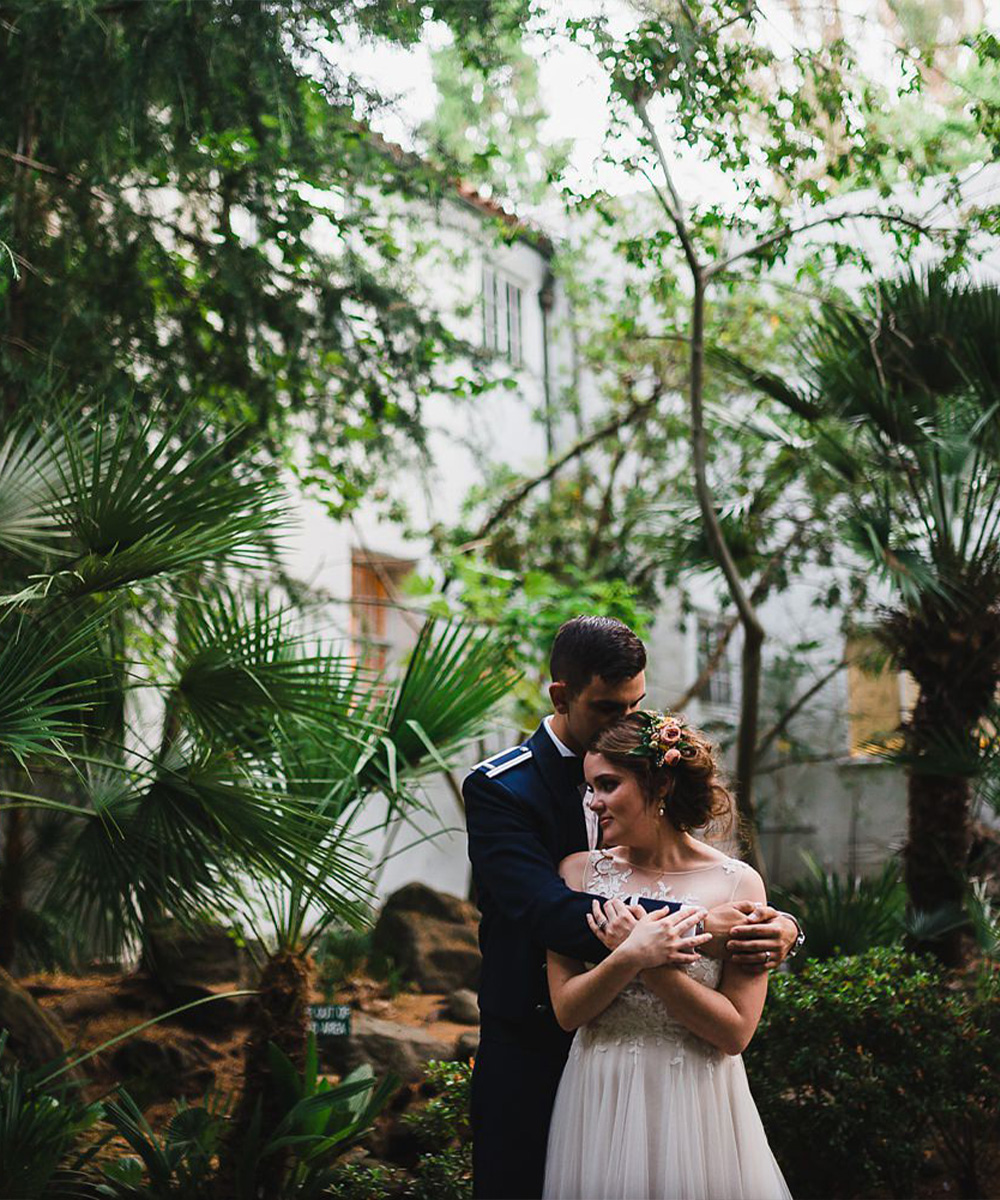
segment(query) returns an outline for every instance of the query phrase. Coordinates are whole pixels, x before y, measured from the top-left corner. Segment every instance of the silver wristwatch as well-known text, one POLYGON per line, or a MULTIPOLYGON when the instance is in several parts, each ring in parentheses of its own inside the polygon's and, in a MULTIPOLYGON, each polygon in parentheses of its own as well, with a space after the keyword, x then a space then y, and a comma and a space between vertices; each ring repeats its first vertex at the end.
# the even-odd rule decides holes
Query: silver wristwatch
POLYGON ((780 916, 785 917, 793 922, 798 930, 798 934, 792 947, 786 956, 786 960, 794 957, 805 942, 805 933, 799 920, 794 914, 780 910, 776 910, 780 916))

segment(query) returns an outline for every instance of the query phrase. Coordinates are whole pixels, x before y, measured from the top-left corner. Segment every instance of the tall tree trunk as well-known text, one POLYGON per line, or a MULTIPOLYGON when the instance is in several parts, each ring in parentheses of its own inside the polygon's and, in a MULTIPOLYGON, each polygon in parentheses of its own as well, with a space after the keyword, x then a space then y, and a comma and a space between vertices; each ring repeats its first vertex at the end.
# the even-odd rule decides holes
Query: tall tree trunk
POLYGON ((26 844, 26 813, 23 809, 11 808, 4 815, 2 835, 3 839, 0 863, 0 967, 9 972, 13 963, 17 947, 20 919, 24 904, 24 875, 26 844))
MULTIPOLYGON (((908 775, 908 835, 904 855, 904 877, 912 907, 929 913, 946 905, 961 905, 964 899, 971 841, 970 816, 971 787, 969 773, 959 773, 954 764, 956 744, 967 748, 970 763, 976 756, 974 740, 986 715, 991 709, 1000 679, 1000 614, 991 592, 985 605, 971 603, 958 608, 937 604, 889 615, 883 636, 919 684, 918 699, 906 728, 907 749, 913 762, 908 775)), ((948 965, 960 965, 963 953, 962 931, 956 930, 926 946, 948 965)), ((960 596, 977 596, 976 579, 959 581, 955 592, 960 596)))
MULTIPOLYGON (((962 905, 966 883, 965 875, 971 840, 969 817, 970 786, 967 778, 911 772, 908 779, 908 837, 904 853, 904 873, 908 895, 914 908, 930 913, 946 905, 962 905)), ((929 947, 948 966, 960 965, 962 958, 962 935, 955 929, 929 947)))
POLYGON ((737 755, 735 779, 740 838, 746 860, 766 879, 766 871, 760 845, 755 803, 753 794, 759 709, 762 647, 765 635, 751 597, 747 593, 722 531, 707 474, 707 438, 704 423, 703 391, 704 379, 704 339, 706 282, 700 269, 692 265, 695 286, 692 301, 689 401, 690 405, 692 454, 696 491, 709 545, 725 579, 738 613, 744 636, 742 659, 740 716, 737 737, 737 755))
POLYGON ((707 436, 704 422, 705 308, 713 264, 701 262, 685 216, 683 204, 674 182, 667 155, 648 112, 645 99, 637 92, 632 102, 663 172, 665 188, 653 188, 679 240, 693 285, 689 351, 690 374, 689 387, 690 432, 695 489, 709 547, 721 571, 740 620, 744 635, 741 707, 737 744, 736 790, 744 857, 766 878, 764 863, 760 849, 753 789, 755 767, 762 649, 765 634, 754 604, 724 536, 707 470, 707 436))
MULTIPOLYGON (((308 955, 284 949, 270 959, 262 972, 258 996, 253 1000, 251 1031, 245 1049, 243 1087, 220 1160, 218 1200, 230 1200, 235 1194, 235 1183, 248 1141, 247 1135, 259 1105, 261 1140, 266 1140, 284 1114, 275 1090, 268 1060, 268 1044, 273 1043, 287 1056, 300 1073, 304 1070, 308 1033, 308 1010, 313 964, 308 955)), ((280 1183, 286 1167, 287 1155, 278 1152, 264 1160, 256 1181, 256 1196, 266 1200, 280 1194, 280 1183)))

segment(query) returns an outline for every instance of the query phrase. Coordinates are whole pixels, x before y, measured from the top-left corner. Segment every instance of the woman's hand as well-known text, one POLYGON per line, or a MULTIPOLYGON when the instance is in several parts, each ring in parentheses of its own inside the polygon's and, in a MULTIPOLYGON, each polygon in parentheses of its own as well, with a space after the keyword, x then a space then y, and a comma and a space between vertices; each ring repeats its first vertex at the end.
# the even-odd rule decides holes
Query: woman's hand
POLYGON ((592 933, 610 950, 615 950, 630 934, 635 925, 645 912, 640 905, 628 905, 622 900, 615 898, 605 902, 603 908, 600 901, 595 899, 592 904, 592 912, 587 915, 587 921, 592 933))
POLYGON ((661 966, 687 966, 697 961, 696 948, 709 939, 710 934, 690 935, 691 931, 707 913, 701 908, 671 912, 665 908, 651 913, 640 910, 641 916, 637 917, 627 937, 620 944, 614 953, 628 960, 637 972, 661 966))

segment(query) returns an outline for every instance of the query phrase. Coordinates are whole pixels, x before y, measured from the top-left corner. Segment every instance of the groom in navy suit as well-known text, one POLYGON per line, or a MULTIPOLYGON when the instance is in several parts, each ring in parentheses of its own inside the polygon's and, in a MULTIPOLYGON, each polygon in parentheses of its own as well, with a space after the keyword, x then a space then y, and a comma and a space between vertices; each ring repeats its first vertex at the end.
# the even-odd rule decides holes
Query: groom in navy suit
MULTIPOLYGON (((541 1195, 548 1130, 554 1099, 572 1037, 558 1026, 551 1009, 545 972, 547 948, 582 961, 598 961, 608 952, 587 925, 593 897, 570 890, 558 875, 557 866, 565 856, 598 845, 597 821, 587 805, 582 755, 598 730, 638 708, 645 695, 646 648, 626 625, 610 618, 578 617, 561 626, 552 647, 550 696, 554 710, 527 742, 497 754, 474 768, 463 783, 474 884, 481 914, 480 942, 483 958, 480 988, 481 1038, 472 1079, 473 1193, 477 1200, 530 1200, 541 1195)), ((768 908, 752 926, 737 905, 712 910, 705 925, 716 937, 709 949, 722 954, 730 937, 729 950, 750 968, 780 963, 800 935, 793 920, 768 908)))

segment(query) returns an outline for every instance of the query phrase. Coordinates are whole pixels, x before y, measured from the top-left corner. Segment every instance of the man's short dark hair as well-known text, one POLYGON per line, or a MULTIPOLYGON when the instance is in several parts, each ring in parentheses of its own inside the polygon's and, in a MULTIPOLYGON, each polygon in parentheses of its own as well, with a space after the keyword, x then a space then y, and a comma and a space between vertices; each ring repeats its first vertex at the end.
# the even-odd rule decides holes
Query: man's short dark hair
POLYGON ((646 652, 643 643, 629 627, 617 619, 597 616, 578 616, 564 623, 557 632, 551 651, 550 668, 552 681, 566 682, 571 695, 578 694, 598 675, 607 683, 614 685, 636 676, 646 667, 646 652))

